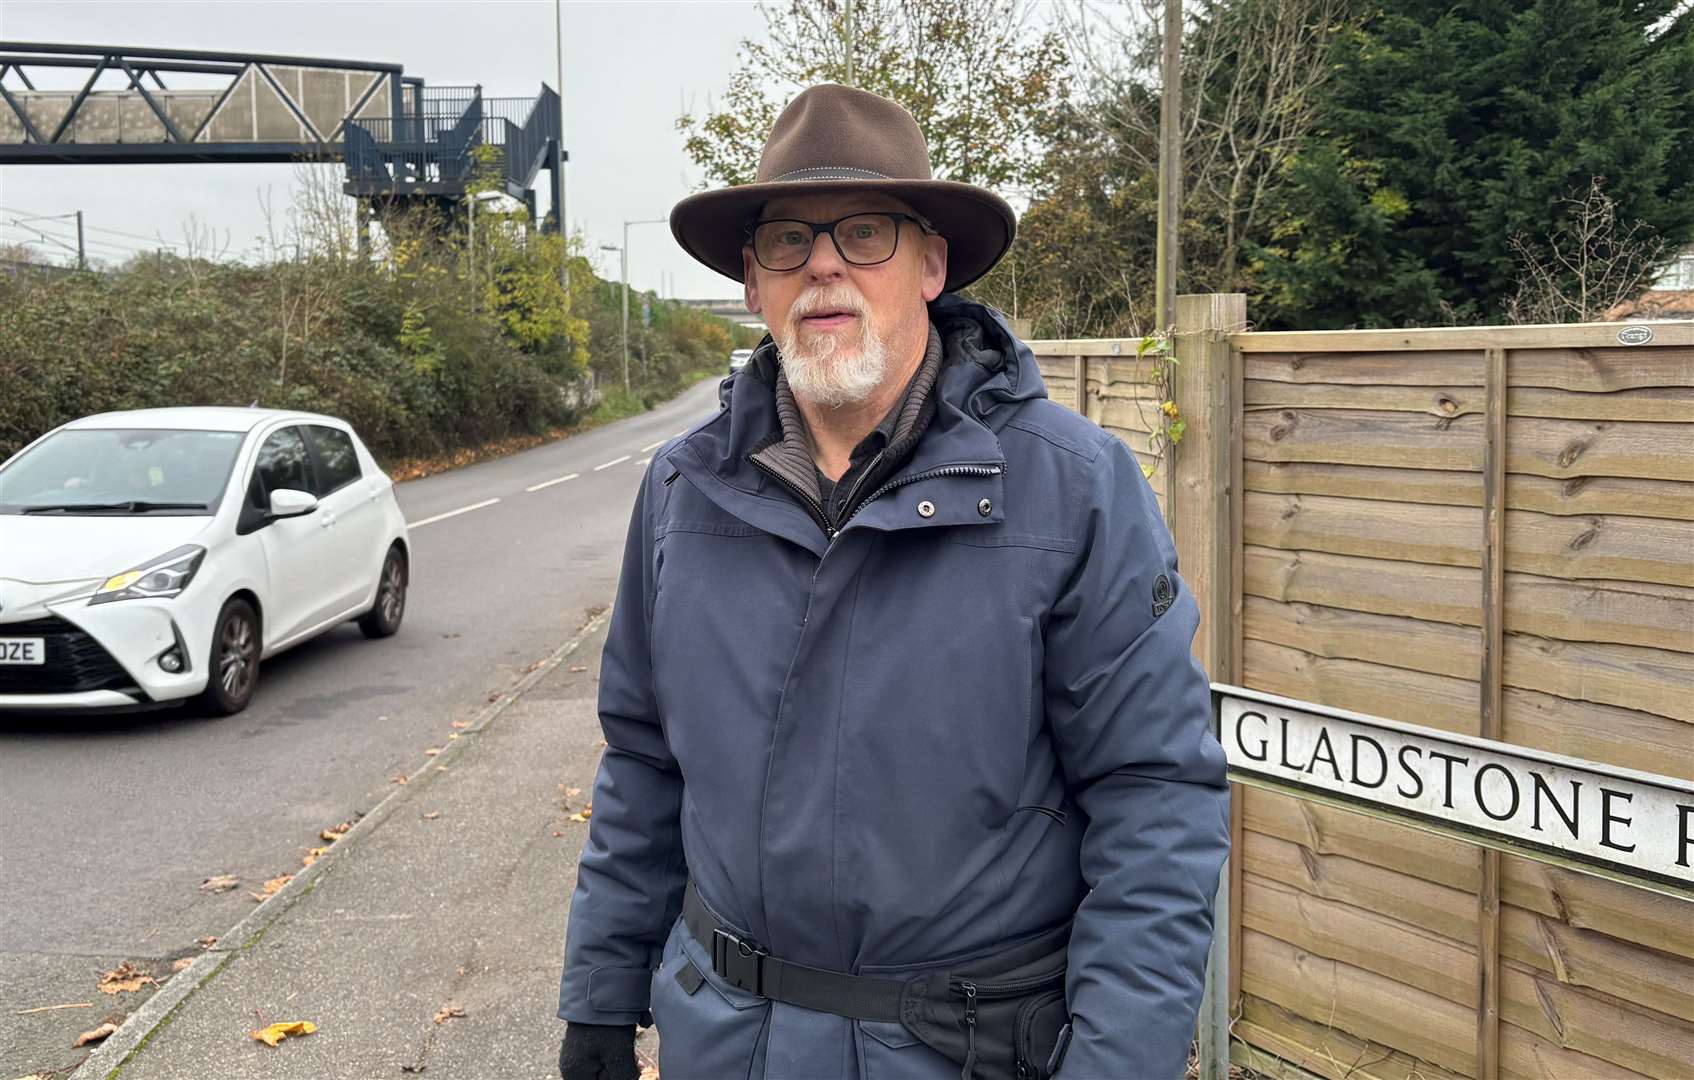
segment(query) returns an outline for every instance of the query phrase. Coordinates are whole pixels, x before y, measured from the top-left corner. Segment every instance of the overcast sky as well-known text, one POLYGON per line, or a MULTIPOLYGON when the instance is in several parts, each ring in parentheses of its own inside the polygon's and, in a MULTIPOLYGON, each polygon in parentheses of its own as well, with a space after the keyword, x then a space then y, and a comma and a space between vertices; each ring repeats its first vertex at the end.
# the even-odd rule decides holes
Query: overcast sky
MULTIPOLYGON (((213 0, 198 2, 143 0, 0 0, 0 40, 243 51, 398 63, 430 85, 482 84, 485 96, 531 96, 556 80, 554 5, 551 0, 213 0)), ((665 217, 674 203, 695 188, 700 177, 683 152, 673 123, 684 105, 700 108, 726 85, 740 38, 762 32, 763 21, 750 0, 576 1, 563 6, 568 216, 593 244, 619 243, 623 220, 665 217)), ((87 226, 180 242, 190 217, 229 239, 232 252, 247 250, 266 225, 258 194, 267 188, 281 207, 297 179, 292 165, 0 166, 0 218, 83 210, 87 226)), ((630 228, 631 280, 637 287, 659 290, 662 271, 674 281, 674 296, 738 297, 739 285, 697 264, 678 249, 664 225, 642 225, 630 228)), ((91 254, 114 259, 147 242, 90 229, 91 254)), ((616 253, 596 252, 602 275, 617 277, 616 253)), ((26 240, 35 234, 10 226, 0 228, 0 241, 26 240)), ((536 179, 545 207, 545 172, 536 179)))

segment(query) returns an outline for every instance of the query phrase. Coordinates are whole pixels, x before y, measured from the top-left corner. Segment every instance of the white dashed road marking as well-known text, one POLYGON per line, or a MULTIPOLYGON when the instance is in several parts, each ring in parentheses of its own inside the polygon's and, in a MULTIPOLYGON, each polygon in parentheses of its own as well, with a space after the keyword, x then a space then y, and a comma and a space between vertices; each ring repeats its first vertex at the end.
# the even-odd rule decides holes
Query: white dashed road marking
POLYGON ((600 471, 630 460, 633 455, 625 455, 595 467, 592 471, 600 471))
POLYGON ((638 467, 646 467, 650 462, 652 458, 644 458, 636 462, 638 467))
POLYGON ((668 440, 662 439, 642 448, 639 452, 642 453, 649 453, 661 446, 668 440))
POLYGON ((414 522, 408 522, 407 528, 412 529, 417 528, 490 506, 500 502, 500 498, 492 498, 487 500, 446 512, 414 522))
POLYGON ((533 493, 558 484, 578 478, 580 474, 573 473, 568 475, 549 480, 526 488, 526 492, 533 493))

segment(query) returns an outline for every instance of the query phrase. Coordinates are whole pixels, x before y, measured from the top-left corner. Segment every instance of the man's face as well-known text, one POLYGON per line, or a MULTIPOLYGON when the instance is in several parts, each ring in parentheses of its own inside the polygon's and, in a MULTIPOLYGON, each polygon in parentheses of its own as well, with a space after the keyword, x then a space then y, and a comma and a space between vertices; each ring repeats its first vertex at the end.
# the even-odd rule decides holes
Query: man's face
MULTIPOLYGON (((827 408, 847 405, 868 399, 888 377, 891 351, 897 359, 927 337, 927 303, 941 293, 946 273, 946 240, 926 235, 915 222, 900 222, 898 242, 892 259, 867 267, 847 262, 826 233, 815 236, 807 263, 794 271, 770 271, 759 264, 750 247, 743 248, 746 300, 749 311, 762 314, 779 346, 791 388, 801 399, 827 408)), ((892 196, 870 193, 803 196, 775 200, 765 206, 759 220, 782 218, 821 223, 868 211, 914 212, 910 206, 892 196)))

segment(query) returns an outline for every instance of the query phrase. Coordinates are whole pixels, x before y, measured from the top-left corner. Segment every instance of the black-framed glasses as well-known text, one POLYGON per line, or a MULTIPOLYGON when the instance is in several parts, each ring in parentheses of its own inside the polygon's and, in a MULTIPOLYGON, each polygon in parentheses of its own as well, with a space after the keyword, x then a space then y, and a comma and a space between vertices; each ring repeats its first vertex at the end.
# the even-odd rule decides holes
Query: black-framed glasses
POLYGON ((932 234, 936 231, 929 222, 918 216, 892 211, 856 213, 827 223, 781 218, 753 222, 747 228, 747 240, 759 265, 769 271, 779 272, 796 270, 807 264, 819 234, 828 234, 843 260, 855 266, 872 266, 888 261, 896 253, 901 223, 908 221, 917 224, 924 232, 932 234))

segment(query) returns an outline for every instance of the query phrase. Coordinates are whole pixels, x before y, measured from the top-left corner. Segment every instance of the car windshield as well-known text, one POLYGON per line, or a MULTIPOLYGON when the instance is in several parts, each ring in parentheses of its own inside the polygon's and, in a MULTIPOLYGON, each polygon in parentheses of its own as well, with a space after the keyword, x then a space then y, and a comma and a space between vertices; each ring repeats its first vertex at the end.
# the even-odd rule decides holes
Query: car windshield
POLYGON ((0 469, 0 514, 66 514, 211 513, 222 496, 245 434, 239 432, 151 429, 69 429, 46 438, 0 469))

